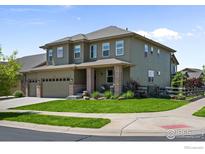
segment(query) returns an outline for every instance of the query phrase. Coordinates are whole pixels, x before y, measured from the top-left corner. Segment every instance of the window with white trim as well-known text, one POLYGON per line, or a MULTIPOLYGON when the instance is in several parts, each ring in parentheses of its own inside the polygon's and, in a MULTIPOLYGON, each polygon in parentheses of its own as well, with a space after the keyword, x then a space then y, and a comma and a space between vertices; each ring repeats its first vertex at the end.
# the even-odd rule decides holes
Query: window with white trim
POLYGON ((152 45, 151 47, 151 53, 152 55, 154 51, 154 47, 152 45))
POLYGON ((158 55, 160 55, 160 49, 158 49, 157 52, 158 55))
POLYGON ((154 81, 154 71, 152 70, 148 70, 148 82, 153 83, 154 81))
POLYGON ((48 52, 48 57, 51 62, 52 60, 53 54, 53 50, 51 49, 49 49, 48 52))
POLYGON ((95 43, 94 45, 90 45, 90 58, 92 59, 97 58, 97 45, 95 43))
POLYGON ((124 40, 118 40, 120 41, 116 41, 116 56, 119 56, 124 55, 124 40))
POLYGON ((62 58, 64 53, 63 48, 64 47, 57 47, 57 58, 62 58))
POLYGON ((53 56, 52 53, 53 55, 53 51, 54 50, 50 49, 48 51, 48 56, 51 57, 53 56))
POLYGON ((105 57, 109 57, 109 56, 110 52, 109 54, 110 50, 110 43, 103 43, 102 46, 102 56, 105 57))
POLYGON ((74 58, 80 58, 81 48, 81 46, 79 45, 75 45, 74 48, 74 58))
POLYGON ((146 58, 148 55, 149 48, 147 44, 145 44, 144 47, 144 54, 146 58))
POLYGON ((106 82, 109 83, 113 83, 113 69, 107 69, 106 76, 106 82))

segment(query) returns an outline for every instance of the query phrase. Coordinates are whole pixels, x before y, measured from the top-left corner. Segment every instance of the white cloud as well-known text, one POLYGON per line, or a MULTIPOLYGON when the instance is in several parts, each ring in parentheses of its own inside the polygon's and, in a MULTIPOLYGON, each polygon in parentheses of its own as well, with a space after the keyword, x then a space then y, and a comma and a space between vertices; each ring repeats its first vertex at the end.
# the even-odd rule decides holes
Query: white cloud
POLYGON ((197 24, 196 29, 201 30, 203 29, 203 27, 199 25, 198 26, 197 24))
POLYGON ((152 31, 145 31, 139 30, 141 31, 136 31, 136 33, 137 33, 144 36, 152 39, 156 39, 160 41, 164 41, 168 40, 169 41, 174 40, 174 41, 178 40, 182 38, 180 34, 180 33, 177 32, 173 30, 166 28, 159 28, 157 29, 156 29, 152 31))
POLYGON ((81 20, 81 17, 79 17, 75 18, 79 21, 81 20))
POLYGON ((187 35, 185 36, 191 36, 189 37, 194 36, 194 34, 190 32, 189 32, 185 34, 187 35))

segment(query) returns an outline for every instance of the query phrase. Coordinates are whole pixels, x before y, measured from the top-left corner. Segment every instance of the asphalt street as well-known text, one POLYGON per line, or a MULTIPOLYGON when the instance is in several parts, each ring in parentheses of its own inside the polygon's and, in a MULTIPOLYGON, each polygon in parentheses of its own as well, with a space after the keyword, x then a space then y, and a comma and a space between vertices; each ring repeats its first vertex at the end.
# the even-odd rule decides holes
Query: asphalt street
POLYGON ((167 139, 167 137, 146 136, 135 136, 137 137, 131 136, 93 136, 85 135, 67 134, 59 133, 47 132, 43 132, 30 130, 24 129, 15 128, 7 127, 0 126, 0 141, 205 141, 204 136, 199 135, 182 137, 176 137, 175 139, 171 140, 167 139))

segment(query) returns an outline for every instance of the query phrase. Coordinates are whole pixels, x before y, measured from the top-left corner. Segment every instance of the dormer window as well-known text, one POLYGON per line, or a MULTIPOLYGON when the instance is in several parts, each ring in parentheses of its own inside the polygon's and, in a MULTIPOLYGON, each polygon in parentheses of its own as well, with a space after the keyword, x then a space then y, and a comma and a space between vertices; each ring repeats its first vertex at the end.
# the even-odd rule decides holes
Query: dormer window
POLYGON ((76 58, 80 58, 81 48, 81 46, 79 45, 75 45, 74 48, 74 56, 75 60, 76 58))
POLYGON ((57 47, 57 58, 63 58, 64 50, 63 52, 63 47, 57 47))
POLYGON ((109 57, 110 51, 110 43, 103 43, 102 46, 102 56, 105 57, 109 57))

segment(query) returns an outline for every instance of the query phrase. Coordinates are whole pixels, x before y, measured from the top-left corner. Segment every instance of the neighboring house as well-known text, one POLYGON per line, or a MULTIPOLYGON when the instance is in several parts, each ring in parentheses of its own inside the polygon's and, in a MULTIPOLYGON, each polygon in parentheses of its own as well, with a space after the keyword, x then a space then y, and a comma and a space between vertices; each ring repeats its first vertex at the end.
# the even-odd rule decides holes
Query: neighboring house
POLYGON ((13 92, 16 90, 22 90, 25 94, 26 92, 26 74, 22 73, 25 72, 26 72, 33 68, 43 65, 47 64, 46 63, 46 54, 39 54, 35 55, 27 56, 20 58, 18 58, 17 61, 21 66, 20 73, 22 74, 21 77, 21 81, 20 79, 16 86, 12 89, 12 93, 13 92))
POLYGON ((197 79, 198 78, 202 78, 203 76, 203 71, 199 69, 195 68, 186 68, 180 71, 181 72, 186 75, 188 79, 191 79, 196 78, 197 79))
POLYGON ((132 79, 137 81, 140 85, 147 86, 156 86, 161 87, 170 86, 170 82, 172 74, 172 63, 177 67, 178 63, 175 56, 173 59, 175 50, 152 40, 130 31, 113 26, 111 26, 86 34, 80 34, 65 38, 52 42, 46 44, 40 47, 46 50, 46 64, 34 68, 23 70, 26 83, 26 96, 49 97, 65 97, 69 95, 73 95, 86 90, 90 93, 96 90, 100 90, 103 85, 114 86, 114 94, 118 95, 122 92, 124 84, 132 79))

